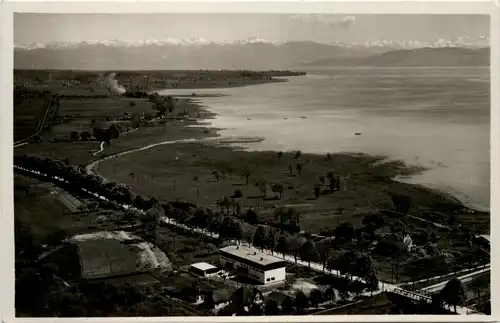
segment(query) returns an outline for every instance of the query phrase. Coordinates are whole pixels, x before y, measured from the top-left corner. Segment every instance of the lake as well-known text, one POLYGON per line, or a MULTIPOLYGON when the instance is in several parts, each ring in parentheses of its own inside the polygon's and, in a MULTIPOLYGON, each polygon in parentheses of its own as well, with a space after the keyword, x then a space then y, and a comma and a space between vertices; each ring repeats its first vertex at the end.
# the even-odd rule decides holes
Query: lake
POLYGON ((429 170, 413 177, 409 181, 446 191, 470 206, 483 210, 489 210, 490 190, 490 89, 489 68, 339 68, 335 69, 309 71, 307 76, 291 77, 287 83, 276 83, 229 89, 165 90, 160 94, 226 94, 230 96, 202 98, 203 102, 219 116, 210 122, 214 127, 223 128, 220 134, 224 136, 257 136, 266 138, 263 142, 243 144, 246 148, 253 150, 299 150, 310 153, 359 152, 386 156, 392 159, 402 159, 408 164, 426 166, 429 170))

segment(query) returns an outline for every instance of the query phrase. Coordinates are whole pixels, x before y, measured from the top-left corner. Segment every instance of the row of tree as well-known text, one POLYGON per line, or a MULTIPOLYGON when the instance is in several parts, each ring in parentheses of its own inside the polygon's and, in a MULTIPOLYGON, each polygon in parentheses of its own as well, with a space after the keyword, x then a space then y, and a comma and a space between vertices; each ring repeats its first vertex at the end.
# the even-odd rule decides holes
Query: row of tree
MULTIPOLYGON (((314 241, 299 236, 289 237, 283 236, 274 228, 262 225, 257 228, 252 236, 248 236, 241 220, 229 215, 217 214, 207 208, 198 208, 194 203, 184 202, 161 203, 154 198, 146 198, 141 195, 135 194, 129 186, 112 181, 104 182, 103 178, 94 174, 87 174, 84 168, 68 164, 48 157, 24 156, 15 156, 15 165, 38 171, 52 177, 60 177, 67 181, 69 186, 76 190, 84 188, 119 204, 132 206, 146 212, 140 215, 141 220, 146 224, 158 225, 162 217, 166 216, 193 228, 205 229, 219 234, 220 239, 242 241, 247 235, 247 241, 262 249, 266 249, 286 255, 293 255, 297 262, 297 255, 303 260, 309 262, 317 262, 323 259, 323 264, 329 269, 337 269, 347 275, 356 275, 363 278, 367 281, 371 280, 376 281, 374 267, 369 257, 347 253, 336 259, 326 260, 322 255, 328 251, 319 251, 314 241)), ((347 231, 348 225, 341 225, 336 229, 339 236, 346 235, 341 231, 347 231)))

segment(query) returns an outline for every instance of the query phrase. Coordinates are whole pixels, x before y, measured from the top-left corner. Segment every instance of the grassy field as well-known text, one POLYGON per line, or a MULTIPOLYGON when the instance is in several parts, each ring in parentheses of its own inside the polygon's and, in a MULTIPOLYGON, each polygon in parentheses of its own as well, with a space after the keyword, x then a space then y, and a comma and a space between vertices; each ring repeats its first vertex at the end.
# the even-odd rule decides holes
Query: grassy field
MULTIPOLYGON (((272 220, 275 206, 294 206, 302 211, 301 225, 305 231, 310 230, 317 233, 322 229, 335 228, 338 223, 348 219, 359 228, 363 216, 370 212, 385 208, 392 208, 391 194, 404 194, 412 197, 413 205, 409 212, 426 217, 425 211, 448 212, 456 206, 454 199, 444 200, 442 196, 422 187, 381 179, 402 173, 406 174, 412 172, 399 162, 378 163, 382 158, 364 155, 350 155, 344 154, 334 155, 331 159, 318 155, 303 155, 296 160, 291 153, 286 153, 280 158, 273 152, 250 152, 201 144, 176 144, 160 146, 99 163, 98 171, 107 178, 129 184, 140 193, 163 200, 185 199, 216 209, 216 201, 225 196, 231 196, 236 188, 241 190, 244 196, 239 199, 243 211, 250 207, 258 208, 262 219, 272 220), (317 179, 331 170, 342 177, 351 174, 358 174, 345 181, 346 188, 332 194, 322 194, 317 200, 314 196, 313 187, 321 182, 317 179), (272 183, 283 183, 285 191, 280 200, 271 190, 272 183), (256 184, 266 181, 269 185, 266 198, 256 184), (218 182, 213 174, 214 169, 225 175, 218 182), (296 164, 303 164, 301 176, 296 171, 296 164), (251 171, 247 185, 244 175, 247 169, 251 171), (293 174, 288 173, 291 165, 293 174)), ((408 219, 414 223, 419 220, 408 219)), ((444 214, 441 223, 446 220, 444 214)))
MULTIPOLYGON (((15 203, 14 204, 14 213, 16 220, 25 225, 28 225, 34 238, 36 244, 41 245, 49 242, 52 235, 60 231, 64 232, 66 236, 99 230, 112 230, 117 228, 118 219, 123 216, 123 212, 115 210, 110 210, 101 206, 98 210, 92 211, 82 212, 75 214, 70 211, 59 199, 59 195, 65 193, 50 185, 47 185, 38 180, 15 174, 14 183, 15 183, 14 192, 15 203), (115 221, 100 221, 99 216, 104 216, 115 221), (28 194, 26 189, 33 192, 28 194)), ((79 196, 79 200, 85 204, 92 200, 79 196)))
POLYGON ((27 98, 18 104, 14 106, 14 141, 18 141, 30 136, 37 130, 40 120, 44 115, 46 106, 48 102, 48 99, 44 97, 45 98, 32 97, 34 98, 27 98))
MULTIPOLYGON (((421 170, 408 167, 400 162, 384 162, 384 157, 347 154, 317 155, 303 154, 299 156, 292 152, 254 152, 213 144, 190 143, 163 145, 104 161, 98 164, 97 171, 107 179, 130 185, 134 192, 163 201, 186 200, 218 210, 217 200, 232 196, 237 189, 243 196, 236 198, 241 208, 237 216, 242 217, 249 208, 256 208, 260 222, 273 223, 277 221, 275 211, 279 206, 292 207, 300 211, 300 225, 303 230, 318 233, 333 229, 343 222, 351 222, 356 229, 363 227, 363 218, 368 214, 395 208, 392 195, 410 196, 412 201, 408 213, 445 225, 451 213, 463 227, 475 227, 476 232, 489 233, 489 213, 465 213, 457 200, 421 186, 402 183, 391 180, 395 175, 409 175, 421 170), (330 170, 341 177, 340 190, 333 193, 323 192, 316 197, 313 188, 321 183, 321 191, 327 187, 319 179, 326 176, 330 170), (282 197, 271 189, 276 182, 283 185, 282 197)), ((109 155, 152 144, 181 139, 213 137, 217 136, 217 129, 201 127, 199 122, 212 116, 202 105, 198 98, 183 98, 176 102, 175 113, 160 120, 159 124, 143 127, 112 140, 98 156, 94 155, 101 143, 94 140, 69 141, 71 132, 91 131, 94 126, 106 126, 108 121, 133 113, 156 114, 152 103, 145 99, 133 99, 112 95, 96 83, 99 75, 68 72, 53 73, 53 83, 40 82, 40 87, 58 91, 70 97, 61 99, 59 112, 67 120, 43 135, 43 142, 15 148, 15 154, 33 154, 62 159, 68 158, 71 163, 84 165, 109 155), (81 83, 63 87, 61 82, 75 76, 81 83)), ((20 175, 15 175, 15 218, 30 227, 37 244, 50 242, 52 235, 62 230, 66 235, 101 230, 112 230, 126 223, 123 212, 107 209, 103 205, 99 210, 73 214, 66 208, 50 187, 40 186, 40 182, 20 175), (26 191, 27 186, 36 187, 37 193, 29 195, 26 191)), ((172 227, 159 227, 155 236, 147 238, 160 247, 176 267, 200 261, 218 262, 219 241, 172 227)), ((154 88, 158 86, 164 88, 216 87, 248 85, 241 74, 211 72, 210 77, 201 72, 183 74, 173 71, 164 73, 148 72, 149 84, 143 86, 144 73, 117 73, 117 80, 125 86, 154 88), (177 80, 165 86, 164 80, 177 80)), ((441 229, 411 216, 382 213, 385 224, 377 231, 378 239, 391 230, 391 224, 401 221, 410 233, 420 229, 435 235, 436 246, 442 254, 452 254, 454 261, 441 269, 460 268, 468 264, 487 261, 485 257, 445 229, 441 229)), ((399 282, 427 277, 437 274, 432 266, 418 261, 418 256, 410 252, 399 267, 399 282)), ((393 300, 379 295, 368 301, 332 312, 332 314, 377 314, 391 312, 393 300)), ((376 266, 379 279, 387 281, 391 279, 393 257, 383 255, 366 248, 376 266)), ((43 71, 32 74, 19 73, 20 77, 44 79, 43 71)), ((245 240, 252 235, 256 227, 245 222, 245 240)), ((262 75, 249 82, 274 82, 268 75, 262 75)), ((24 113, 35 115, 35 106, 29 106, 31 113, 14 111, 18 118, 23 118, 24 113)), ((340 253, 343 249, 331 249, 331 257, 340 253)), ((85 205, 89 199, 78 197, 85 205)))
MULTIPOLYGON (((225 88, 246 86, 265 83, 273 83, 287 81, 281 77, 291 76, 300 74, 287 71, 271 71, 257 72, 230 70, 211 71, 168 70, 166 71, 122 71, 116 73, 116 80, 128 90, 146 90, 150 91, 164 89, 225 88)), ((108 94, 107 88, 102 86, 109 74, 116 71, 76 71, 54 70, 50 71, 42 70, 15 70, 14 75, 17 82, 21 84, 27 82, 32 86, 36 86, 40 88, 56 88, 62 94, 73 95, 75 88, 81 89, 81 95, 87 95, 108 94)))

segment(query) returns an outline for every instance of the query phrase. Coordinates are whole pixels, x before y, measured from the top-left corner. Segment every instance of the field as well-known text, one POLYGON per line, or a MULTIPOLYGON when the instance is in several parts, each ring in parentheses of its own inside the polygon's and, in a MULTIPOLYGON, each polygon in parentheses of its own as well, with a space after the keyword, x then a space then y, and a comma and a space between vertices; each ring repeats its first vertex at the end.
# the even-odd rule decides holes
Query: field
MULTIPOLYGON (((431 210, 442 217, 435 222, 446 223, 446 214, 457 207, 453 199, 444 200, 441 195, 418 186, 385 180, 393 175, 410 173, 412 170, 397 162, 385 163, 377 163, 382 158, 363 155, 334 155, 329 159, 324 156, 314 155, 303 155, 297 160, 292 153, 286 153, 280 158, 275 152, 249 152, 205 144, 173 144, 160 146, 147 150, 126 155, 99 163, 98 170, 104 177, 129 184, 140 193, 163 200, 185 199, 216 209, 216 201, 225 196, 231 197, 236 189, 242 190, 243 196, 239 200, 243 213, 250 207, 258 208, 262 220, 272 220, 274 208, 278 206, 294 206, 302 211, 301 225, 304 230, 316 233, 323 229, 331 229, 347 219, 352 222, 355 227, 359 227, 363 216, 375 210, 392 208, 391 194, 403 194, 412 196, 413 205, 409 212, 426 218, 431 210), (316 199, 314 195, 314 185, 321 184, 319 177, 326 176, 331 169, 342 177, 352 174, 358 175, 343 181, 342 188, 333 194, 322 194, 316 199), (284 187, 283 197, 279 200, 279 194, 271 191, 273 183, 282 183, 284 187), (261 190, 261 183, 267 183, 266 197, 261 190), (296 164, 302 164, 301 175, 296 170, 296 164), (214 171, 218 171, 223 176, 217 181, 214 171), (249 171, 251 172, 247 184, 244 174, 249 171)), ((408 219, 417 224, 418 220, 408 219)), ((419 225, 427 227, 426 222, 419 225)))
MULTIPOLYGON (((146 90, 151 91, 165 89, 215 88, 239 87, 265 83, 282 82, 286 81, 283 77, 300 74, 287 71, 268 71, 258 72, 226 70, 216 71, 173 71, 122 71, 116 73, 116 80, 128 90, 146 90)), ((68 85, 81 88, 83 94, 92 95, 107 94, 102 84, 106 82, 107 76, 115 71, 103 71, 95 72, 54 70, 50 71, 42 70, 15 70, 15 81, 20 84, 27 82, 31 86, 36 86, 40 88, 56 88, 62 94, 69 94, 73 93, 68 85)))
MULTIPOLYGON (((124 212, 108 209, 102 206, 99 210, 82 212, 75 214, 68 209, 60 199, 61 194, 69 194, 50 185, 45 185, 38 180, 15 174, 14 198, 15 198, 14 212, 16 220, 21 224, 29 226, 36 244, 50 244, 55 235, 64 232, 63 236, 67 237, 76 234, 99 230, 112 230, 118 226, 115 223, 98 221, 100 216, 104 216, 115 220, 120 218, 124 212), (109 214, 113 214, 112 218, 109 214)), ((91 200, 81 196, 79 199, 83 204, 88 204, 91 200)))
MULTIPOLYGON (((135 99, 113 94, 98 84, 104 76, 93 73, 52 71, 52 81, 46 83, 47 71, 17 71, 17 79, 27 78, 38 87, 61 93, 58 123, 41 135, 42 141, 15 148, 15 154, 32 154, 51 157, 84 166, 99 161, 92 170, 101 174, 104 178, 129 185, 134 192, 164 202, 182 200, 239 218, 243 223, 243 241, 251 241, 258 224, 278 226, 278 211, 281 207, 297 209, 302 234, 279 233, 288 237, 311 234, 321 234, 315 240, 318 249, 329 247, 328 257, 332 258, 350 249, 361 250, 371 256, 380 280, 393 281, 394 262, 398 268, 398 283, 436 275, 488 262, 489 257, 466 242, 462 230, 446 228, 452 220, 466 228, 474 227, 474 233, 489 233, 489 213, 470 213, 456 199, 418 185, 402 183, 392 180, 395 175, 410 175, 423 170, 409 167, 400 162, 386 162, 385 157, 360 154, 339 154, 315 155, 296 152, 252 152, 219 143, 217 129, 205 127, 203 121, 214 116, 202 105, 202 98, 174 96, 175 110, 131 132, 126 116, 134 114, 155 115, 154 104, 147 99, 135 99), (394 232, 406 234, 415 240, 416 248, 397 257, 392 253, 385 253, 376 247, 394 232), (105 145, 94 138, 71 138, 72 132, 92 134, 93 128, 106 128, 113 123, 124 125, 125 131, 105 145), (356 237, 343 244, 332 243, 333 230, 346 221, 352 224, 356 237), (368 241, 364 236, 365 216, 379 215, 383 222, 368 241), (168 143, 106 160, 100 160, 107 156, 164 142, 168 143), (403 212, 394 197, 409 196, 412 200, 403 212), (339 175, 339 185, 335 189, 329 186, 328 172, 339 175), (250 209, 257 210, 257 223, 249 224, 245 216, 250 209), (170 141, 190 138, 207 139, 202 143, 174 143, 170 141), (426 241, 416 241, 424 234, 426 241), (221 204, 224 199, 230 204, 221 204)), ((21 230, 28 228, 35 244, 51 246, 74 234, 126 227, 159 247, 167 256, 176 270, 193 263, 203 261, 217 263, 221 241, 169 226, 160 226, 153 235, 145 233, 138 220, 103 203, 98 203, 98 208, 78 213, 62 201, 68 193, 34 179, 15 174, 16 253, 21 260, 29 246, 21 230)), ((282 82, 266 74, 244 76, 239 72, 171 72, 129 72, 116 74, 119 83, 131 89, 139 89, 238 86, 267 82, 282 82)), ((390 313, 399 301, 382 295, 327 314, 371 314, 390 313)), ((152 273, 163 286, 193 286, 193 280, 186 276, 152 273)), ((322 274, 289 268, 292 273, 306 282, 322 285, 322 274)), ((40 106, 30 105, 25 112, 14 111, 19 120, 29 115, 35 116, 40 106)), ((94 200, 85 196, 73 196, 86 206, 94 200)), ((233 289, 219 282, 218 289, 233 289)), ((410 305, 405 311, 411 313, 418 310, 410 305)), ((207 291, 216 287, 205 281, 207 291)), ((469 291, 469 302, 473 302, 475 296, 469 291)), ((30 120, 32 129, 37 117, 30 120)))
POLYGON ((35 97, 31 98, 27 98, 23 100, 18 104, 14 105, 14 141, 16 142, 25 138, 26 138, 35 133, 39 125, 40 120, 43 116, 48 102, 48 99, 44 97, 41 98, 35 97))

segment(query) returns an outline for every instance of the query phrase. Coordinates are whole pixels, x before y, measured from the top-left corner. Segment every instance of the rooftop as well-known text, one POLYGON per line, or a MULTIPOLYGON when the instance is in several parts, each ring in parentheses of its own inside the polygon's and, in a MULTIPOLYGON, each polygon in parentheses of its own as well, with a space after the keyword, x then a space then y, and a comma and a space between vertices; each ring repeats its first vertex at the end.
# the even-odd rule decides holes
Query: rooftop
POLYGON ((477 236, 485 239, 489 242, 491 242, 490 235, 481 235, 477 236))
POLYGON ((245 259, 252 262, 257 263, 264 266, 275 263, 279 262, 283 262, 283 259, 261 252, 255 248, 241 245, 234 245, 219 249, 223 252, 225 252, 237 257, 245 259))
POLYGON ((192 265, 190 266, 198 269, 204 271, 212 269, 215 269, 216 267, 208 263, 204 262, 200 262, 198 263, 190 264, 192 265))

